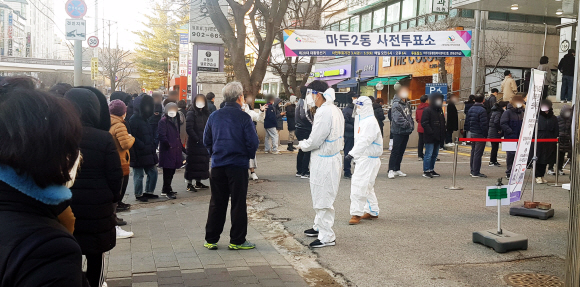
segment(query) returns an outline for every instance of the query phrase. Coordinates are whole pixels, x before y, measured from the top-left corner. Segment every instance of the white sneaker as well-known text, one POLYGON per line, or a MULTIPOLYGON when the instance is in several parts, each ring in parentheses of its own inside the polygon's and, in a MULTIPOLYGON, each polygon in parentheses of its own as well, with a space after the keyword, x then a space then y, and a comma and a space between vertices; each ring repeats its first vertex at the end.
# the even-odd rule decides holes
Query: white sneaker
POLYGON ((542 178, 540 177, 536 177, 536 183, 541 184, 545 183, 544 182, 542 178))
POLYGON ((453 143, 449 143, 444 145, 447 147, 454 147, 454 144, 453 143))
POLYGON ((117 226, 116 227, 116 238, 119 239, 130 238, 134 236, 134 234, 133 232, 129 232, 122 229, 121 227, 117 226))
POLYGON ((542 177, 541 179, 543 184, 544 183, 545 185, 545 183, 549 183, 548 182, 545 178, 542 177))
POLYGON ((265 151, 264 154, 268 154, 269 152, 270 151, 265 151))
POLYGON ((400 170, 398 171, 393 172, 396 173, 394 174, 400 177, 406 177, 407 175, 401 171, 400 170))
POLYGON ((389 170, 388 174, 388 178, 390 179, 394 179, 395 177, 395 172, 393 170, 389 170))
POLYGON ((251 173, 250 178, 253 180, 258 180, 258 175, 257 177, 256 173, 251 173))
POLYGON ((549 175, 555 175, 555 174, 554 170, 548 170, 547 173, 549 175))
POLYGON ((559 175, 565 175, 564 171, 562 170, 560 170, 559 173, 559 175))
POLYGON ((272 152, 272 154, 279 155, 282 153, 279 151, 274 151, 276 152, 272 152))
POLYGON ((102 285, 102 287, 108 287, 108 285, 105 281, 102 285))

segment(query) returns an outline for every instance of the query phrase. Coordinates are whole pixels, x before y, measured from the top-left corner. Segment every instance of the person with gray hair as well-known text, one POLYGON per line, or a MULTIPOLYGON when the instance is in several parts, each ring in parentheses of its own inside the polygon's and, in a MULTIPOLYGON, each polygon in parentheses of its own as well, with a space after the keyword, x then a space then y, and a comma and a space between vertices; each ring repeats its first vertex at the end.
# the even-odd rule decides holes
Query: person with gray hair
POLYGON ((230 82, 222 90, 225 106, 210 115, 206 125, 203 137, 203 143, 208 150, 212 163, 210 176, 211 196, 208 214, 204 247, 215 251, 225 223, 229 200, 231 196, 231 224, 229 249, 236 250, 253 249, 256 245, 246 240, 248 219, 247 218, 246 200, 248 185, 247 171, 249 167, 249 160, 255 157, 259 142, 252 119, 242 108, 245 103, 243 92, 243 86, 238 82, 230 82))

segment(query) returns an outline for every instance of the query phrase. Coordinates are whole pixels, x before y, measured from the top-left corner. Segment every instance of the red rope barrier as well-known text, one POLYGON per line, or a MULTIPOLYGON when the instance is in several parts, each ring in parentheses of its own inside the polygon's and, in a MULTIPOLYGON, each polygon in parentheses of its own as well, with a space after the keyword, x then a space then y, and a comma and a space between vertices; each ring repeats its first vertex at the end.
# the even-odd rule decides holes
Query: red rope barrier
MULTIPOLYGON (((459 141, 478 142, 517 142, 520 140, 518 139, 496 139, 476 138, 459 138, 459 141)), ((556 139, 537 139, 538 142, 558 142, 558 141, 557 137, 556 139)), ((532 138, 532 142, 536 141, 532 138)))

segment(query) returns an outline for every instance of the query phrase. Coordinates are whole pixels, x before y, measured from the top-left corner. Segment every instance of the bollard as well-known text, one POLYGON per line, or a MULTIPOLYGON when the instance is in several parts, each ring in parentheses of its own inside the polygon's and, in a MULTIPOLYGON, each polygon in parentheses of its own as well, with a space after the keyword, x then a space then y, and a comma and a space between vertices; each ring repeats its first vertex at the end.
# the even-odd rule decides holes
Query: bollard
MULTIPOLYGON (((557 148, 556 156, 555 171, 555 176, 556 180, 555 183, 550 185, 551 186, 557 187, 561 187, 563 185, 559 184, 559 167, 558 169, 559 161, 559 139, 558 137, 557 148)), ((563 170, 563 167, 562 168, 563 170)))
POLYGON ((451 190, 460 190, 464 189, 461 187, 457 187, 456 184, 456 173, 457 169, 458 153, 458 139, 456 138, 454 145, 454 154, 452 172, 453 170, 452 181, 452 186, 448 187, 447 186, 444 188, 451 190))

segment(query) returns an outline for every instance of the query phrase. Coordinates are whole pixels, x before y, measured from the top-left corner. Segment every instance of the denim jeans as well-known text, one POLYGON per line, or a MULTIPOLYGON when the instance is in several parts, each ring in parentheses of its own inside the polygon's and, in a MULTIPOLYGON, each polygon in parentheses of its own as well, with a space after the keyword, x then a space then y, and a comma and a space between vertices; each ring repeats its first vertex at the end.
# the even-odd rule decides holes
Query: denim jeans
POLYGON ((274 126, 273 128, 269 128, 264 131, 266 131, 265 140, 265 150, 266 152, 273 151, 271 152, 276 152, 278 151, 278 147, 279 141, 278 132, 274 126), (271 144, 270 146, 270 142, 271 140, 271 144))
POLYGON ((153 194, 155 190, 156 185, 158 176, 156 165, 153 165, 145 167, 133 167, 134 178, 133 176, 134 182, 134 186, 135 196, 138 197, 143 194, 143 180, 145 173, 147 176, 145 187, 145 193, 153 194))
POLYGON ((568 76, 564 75, 562 76, 561 95, 561 100, 564 100, 571 101, 572 99, 573 86, 574 78, 573 76, 568 76))
POLYGON ((425 172, 432 171, 434 170, 434 166, 438 155, 439 149, 439 143, 426 143, 425 146, 425 151, 423 161, 423 171, 425 172))

